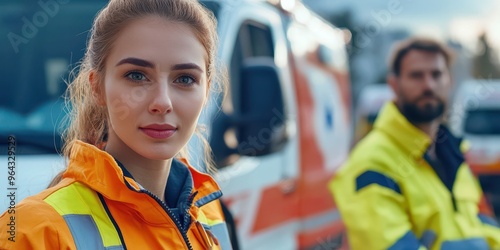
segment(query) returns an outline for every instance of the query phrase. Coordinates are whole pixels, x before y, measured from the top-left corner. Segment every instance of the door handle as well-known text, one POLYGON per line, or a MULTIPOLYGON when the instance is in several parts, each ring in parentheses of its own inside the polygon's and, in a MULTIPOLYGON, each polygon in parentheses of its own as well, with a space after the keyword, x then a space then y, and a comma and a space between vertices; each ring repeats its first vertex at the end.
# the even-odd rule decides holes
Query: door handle
POLYGON ((289 194, 294 193, 297 187, 297 181, 294 179, 284 179, 280 181, 280 185, 282 193, 285 194, 289 194))

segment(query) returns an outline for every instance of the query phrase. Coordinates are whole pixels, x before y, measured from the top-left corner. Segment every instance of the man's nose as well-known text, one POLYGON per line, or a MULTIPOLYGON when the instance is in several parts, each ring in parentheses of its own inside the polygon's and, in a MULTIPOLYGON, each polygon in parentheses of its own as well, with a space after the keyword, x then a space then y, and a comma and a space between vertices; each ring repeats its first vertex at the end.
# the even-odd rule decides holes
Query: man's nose
POLYGON ((426 90, 433 90, 435 89, 437 85, 437 80, 431 75, 433 74, 427 73, 429 74, 425 74, 423 82, 423 86, 424 86, 426 90))

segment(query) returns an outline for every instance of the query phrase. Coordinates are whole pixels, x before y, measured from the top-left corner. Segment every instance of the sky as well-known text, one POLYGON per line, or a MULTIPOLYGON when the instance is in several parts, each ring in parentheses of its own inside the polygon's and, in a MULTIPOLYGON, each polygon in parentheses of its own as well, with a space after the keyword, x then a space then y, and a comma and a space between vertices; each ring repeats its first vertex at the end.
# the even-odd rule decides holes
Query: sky
POLYGON ((423 34, 444 39, 450 38, 461 43, 470 48, 474 47, 477 40, 477 36, 484 31, 488 32, 489 39, 493 47, 500 48, 500 0, 425 0, 303 0, 303 2, 313 10, 321 14, 329 13, 346 9, 351 9, 361 26, 366 25, 371 22, 376 21, 383 23, 383 27, 392 28, 405 28, 416 34, 423 34), (389 19, 379 19, 376 13, 383 13, 390 14, 389 19), (398 11, 391 12, 390 3, 396 4, 398 11))

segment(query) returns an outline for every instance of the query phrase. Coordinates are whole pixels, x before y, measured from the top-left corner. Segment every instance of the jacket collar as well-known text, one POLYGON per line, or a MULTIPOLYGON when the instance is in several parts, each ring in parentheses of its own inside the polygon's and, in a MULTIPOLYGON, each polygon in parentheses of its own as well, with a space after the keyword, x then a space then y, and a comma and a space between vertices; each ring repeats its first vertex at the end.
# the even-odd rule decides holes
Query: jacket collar
MULTIPOLYGON (((193 188, 193 183, 192 176, 187 166, 182 163, 177 159, 173 159, 171 165, 170 172, 168 176, 167 185, 165 188, 165 196, 164 198, 167 205, 171 208, 181 208, 182 212, 187 208, 193 188)), ((115 158, 115 161, 122 171, 124 176, 131 179, 135 181, 134 177, 132 175, 125 167, 122 163, 115 158)), ((143 189, 143 187, 141 186, 138 188, 143 189)), ((136 184, 140 185, 139 183, 136 184)))
POLYGON ((409 156, 418 161, 425 160, 434 170, 446 187, 452 192, 458 170, 464 161, 463 155, 461 151, 461 147, 462 139, 454 136, 445 126, 441 125, 434 140, 435 145, 436 155, 439 160, 437 164, 428 157, 427 151, 432 142, 431 138, 419 129, 411 124, 401 113, 393 102, 389 102, 383 108, 374 125, 375 129, 382 132, 394 142, 403 150, 404 154, 409 156))
MULTIPOLYGON (((71 178, 88 186, 94 190, 100 193, 108 199, 116 201, 130 204, 135 207, 139 204, 144 204, 144 194, 140 192, 141 186, 130 177, 126 176, 121 168, 110 154, 92 145, 77 140, 73 145, 71 152, 68 168, 62 178, 71 178)), ((196 195, 193 202, 199 207, 222 196, 222 193, 218 185, 212 177, 195 169, 188 163, 186 159, 179 159, 176 164, 181 164, 176 167, 186 165, 192 177, 192 181, 193 191, 196 195)))
MULTIPOLYGON (((381 110, 377 119, 374 125, 374 129, 381 131, 393 141, 397 143, 400 148, 407 154, 417 159, 421 159, 423 158, 432 142, 430 137, 412 124, 404 117, 393 102, 388 102, 381 110)), ((455 166, 464 161, 463 155, 461 149, 462 139, 455 137, 445 126, 440 125, 435 139, 437 155, 441 160, 448 161, 449 159, 453 159, 452 165, 455 166)))
POLYGON ((388 102, 380 111, 374 125, 375 130, 381 131, 393 141, 403 150, 405 154, 417 159, 422 158, 425 152, 426 152, 432 141, 430 137, 412 124, 403 116, 397 107, 393 102, 388 102))

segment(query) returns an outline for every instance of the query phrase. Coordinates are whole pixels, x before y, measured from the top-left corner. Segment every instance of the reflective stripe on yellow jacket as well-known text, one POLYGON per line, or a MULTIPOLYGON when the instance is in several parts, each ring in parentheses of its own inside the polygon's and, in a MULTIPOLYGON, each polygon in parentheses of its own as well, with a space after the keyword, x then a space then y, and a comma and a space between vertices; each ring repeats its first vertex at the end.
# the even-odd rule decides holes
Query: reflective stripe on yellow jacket
POLYGON ((446 250, 475 249, 479 250, 500 249, 500 229, 495 225, 494 220, 488 220, 479 213, 478 206, 482 192, 476 180, 463 160, 463 156, 460 150, 460 140, 456 138, 444 127, 440 128, 436 141, 436 151, 442 166, 448 170, 441 177, 435 170, 440 166, 429 163, 426 152, 431 143, 431 138, 408 122, 392 102, 384 106, 375 123, 374 128, 353 150, 348 161, 339 171, 329 185, 348 232, 348 237, 351 248, 356 250, 401 249, 441 249, 446 250))
MULTIPOLYGON (((123 176, 122 171, 111 156, 95 147, 82 142, 77 142, 72 149, 70 162, 61 182, 57 185, 22 201, 16 206, 16 227, 15 242, 9 241, 6 230, 0 230, 0 249, 107 249, 111 250, 130 249, 232 249, 218 198, 222 193, 212 178, 189 167, 193 180, 193 201, 189 211, 192 223, 183 231, 161 204, 148 194, 133 180, 123 176)), ((4 213, 0 218, 0 224, 7 224, 10 214, 4 213)))

